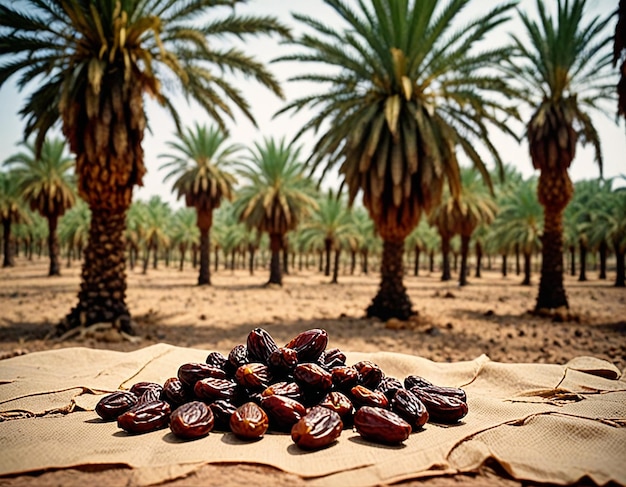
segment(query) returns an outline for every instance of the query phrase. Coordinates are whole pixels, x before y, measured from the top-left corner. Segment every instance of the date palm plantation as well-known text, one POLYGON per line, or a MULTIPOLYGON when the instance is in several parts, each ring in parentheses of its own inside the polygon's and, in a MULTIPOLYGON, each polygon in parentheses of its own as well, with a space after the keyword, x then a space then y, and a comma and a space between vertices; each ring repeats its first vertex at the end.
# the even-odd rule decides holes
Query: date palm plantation
POLYGON ((448 184, 453 196, 459 196, 460 182, 457 149, 461 148, 486 177, 487 171, 476 150, 477 144, 502 164, 487 134, 488 123, 508 132, 505 118, 517 113, 496 101, 496 93, 508 93, 502 78, 485 69, 507 56, 508 50, 483 44, 481 51, 475 48, 477 43, 485 40, 492 29, 506 21, 515 2, 497 2, 489 12, 478 18, 468 19, 465 8, 471 0, 364 0, 357 3, 340 0, 324 0, 343 21, 346 28, 335 30, 312 18, 294 15, 309 31, 295 41, 302 51, 280 59, 321 66, 293 79, 318 83, 321 91, 296 100, 286 106, 282 112, 312 107, 318 111, 296 136, 311 131, 318 135, 310 163, 314 168, 324 163, 327 170, 337 165, 347 187, 351 205, 359 193, 384 243, 380 289, 366 312, 370 317, 408 319, 414 312, 404 284, 402 261, 404 242, 421 217, 439 202, 444 184, 448 184))
POLYGON ((60 120, 63 131, 75 156, 79 195, 88 202, 92 215, 89 238, 82 270, 82 281, 77 304, 59 326, 58 331, 104 322, 124 331, 134 333, 125 299, 126 289, 124 228, 134 186, 141 185, 145 170, 142 140, 147 124, 144 95, 149 95, 165 107, 180 127, 177 106, 167 94, 182 92, 195 101, 223 127, 225 118, 234 118, 233 105, 254 121, 245 97, 225 76, 232 71, 251 77, 278 95, 282 92, 274 76, 262 65, 232 45, 225 45, 223 41, 258 34, 289 33, 275 18, 245 16, 218 8, 243 3, 237 0, 198 0, 187 2, 164 0, 75 0, 70 2, 58 0, 26 0, 0 6, 0 41, 2 60, 0 67, 0 88, 11 75, 19 74, 18 86, 35 85, 36 89, 23 106, 21 113, 26 119, 25 136, 35 133, 38 151, 48 130, 60 120))
POLYGON ((227 142, 227 135, 217 127, 200 126, 196 124, 194 129, 189 128, 185 133, 179 134, 177 141, 168 144, 174 153, 161 156, 170 160, 161 166, 170 170, 163 181, 174 178, 173 188, 180 199, 184 195, 186 206, 195 208, 197 216, 197 225, 200 232, 200 264, 198 285, 210 284, 209 235, 213 220, 213 211, 219 207, 223 199, 232 200, 236 178, 227 171, 228 165, 235 162, 236 153, 241 147, 227 142))
POLYGON ((595 110, 602 110, 602 102, 615 100, 615 78, 611 70, 610 36, 607 27, 611 16, 587 18, 585 12, 586 0, 559 0, 554 17, 546 10, 544 2, 537 0, 538 22, 521 11, 520 16, 526 31, 527 37, 512 37, 518 52, 506 66, 507 72, 520 83, 520 96, 533 112, 527 125, 526 131, 533 167, 540 171, 537 190, 538 198, 544 209, 544 230, 542 238, 542 262, 540 284, 535 306, 535 312, 569 306, 563 282, 563 213, 573 194, 573 186, 567 171, 574 159, 578 142, 591 144, 595 151, 595 159, 602 172, 602 158, 599 135, 589 114, 595 110))
POLYGON ((19 188, 25 201, 30 205, 31 210, 36 211, 48 221, 48 230, 49 276, 60 275, 59 252, 59 244, 57 230, 59 218, 76 203, 73 175, 69 174, 74 165, 74 159, 65 154, 66 146, 65 141, 59 138, 51 139, 47 138, 43 143, 41 152, 38 157, 34 144, 27 142, 23 144, 27 151, 18 153, 8 158, 4 163, 13 167, 18 179, 19 188))
POLYGON ((18 181, 17 176, 14 171, 0 171, 0 223, 2 224, 3 238, 2 246, 3 248, 3 260, 2 267, 10 267, 14 265, 13 252, 13 245, 11 239, 11 232, 13 224, 28 220, 28 216, 18 186, 18 181))

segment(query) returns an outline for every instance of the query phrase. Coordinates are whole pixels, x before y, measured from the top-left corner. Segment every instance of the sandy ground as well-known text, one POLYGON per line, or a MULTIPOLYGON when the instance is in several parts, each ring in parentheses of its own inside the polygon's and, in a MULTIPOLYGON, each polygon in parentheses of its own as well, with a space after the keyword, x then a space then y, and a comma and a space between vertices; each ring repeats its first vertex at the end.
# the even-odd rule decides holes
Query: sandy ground
MULTIPOLYGON (((259 268, 252 277, 246 270, 219 270, 212 275, 212 287, 195 286, 197 272, 189 266, 181 272, 174 268, 151 269, 143 276, 139 268, 128 272, 127 301, 142 340, 136 343, 125 342, 105 332, 96 336, 83 336, 60 342, 46 338, 56 323, 76 304, 80 269, 78 262, 63 270, 61 277, 46 277, 47 261, 17 259, 15 268, 0 269, 0 358, 52 348, 82 346, 128 351, 159 342, 210 350, 228 350, 245 339, 250 329, 260 326, 268 330, 278 342, 285 342, 299 332, 309 328, 325 328, 329 335, 329 347, 362 352, 382 350, 419 355, 435 361, 469 360, 485 354, 495 361, 563 363, 577 356, 590 355, 610 361, 621 370, 626 369, 626 290, 613 287, 612 275, 606 280, 598 280, 595 272, 588 271, 588 282, 578 282, 575 277, 566 276, 565 283, 573 320, 563 321, 535 317, 526 312, 534 306, 539 276, 535 273, 531 287, 519 285, 523 277, 512 274, 504 278, 497 272, 486 271, 481 278, 472 277, 468 286, 459 289, 455 281, 440 282, 440 274, 420 270, 420 276, 405 275, 405 284, 419 316, 407 324, 364 319, 364 311, 376 293, 379 281, 378 273, 339 276, 339 284, 330 284, 330 279, 312 270, 293 271, 285 276, 282 287, 265 287, 268 271, 259 268)), ((262 466, 248 465, 212 465, 190 477, 173 482, 168 485, 240 485, 244 482, 260 485, 298 485, 298 478, 262 466)), ((126 469, 114 468, 92 471, 64 470, 0 480, 0 485, 78 485, 87 482, 112 485, 126 485, 131 477, 126 469)), ((432 487, 460 485, 520 486, 497 466, 486 466, 477 476, 455 476, 410 483, 432 487)))

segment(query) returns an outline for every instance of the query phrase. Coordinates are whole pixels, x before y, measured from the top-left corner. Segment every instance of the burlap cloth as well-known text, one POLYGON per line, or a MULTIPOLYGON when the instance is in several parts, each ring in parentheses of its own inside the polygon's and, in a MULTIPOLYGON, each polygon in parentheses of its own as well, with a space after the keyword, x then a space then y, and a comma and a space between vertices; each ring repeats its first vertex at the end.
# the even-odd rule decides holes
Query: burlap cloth
POLYGON ((299 475, 310 485, 369 486, 411 478, 477 470, 487 459, 495 459, 513 478, 562 484, 574 483, 586 475, 599 485, 612 481, 626 485, 626 381, 611 363, 588 357, 576 358, 565 365, 509 364, 491 362, 485 355, 469 362, 437 363, 419 357, 390 353, 348 353, 348 364, 367 359, 378 363, 388 375, 402 378, 409 374, 419 374, 441 385, 462 386, 468 393, 469 413, 460 424, 446 427, 429 423, 400 446, 386 447, 367 442, 347 429, 334 446, 317 452, 302 452, 286 434, 267 434, 261 441, 250 443, 240 441, 230 434, 213 432, 207 437, 186 443, 177 439, 167 429, 137 436, 127 435, 113 422, 102 422, 92 410, 103 394, 143 380, 161 382, 175 375, 181 363, 204 360, 208 351, 158 344, 131 353, 75 348, 34 353, 0 361, 0 476, 89 465, 126 465, 133 468, 133 484, 150 485, 186 475, 208 462, 240 462, 265 464, 299 475))

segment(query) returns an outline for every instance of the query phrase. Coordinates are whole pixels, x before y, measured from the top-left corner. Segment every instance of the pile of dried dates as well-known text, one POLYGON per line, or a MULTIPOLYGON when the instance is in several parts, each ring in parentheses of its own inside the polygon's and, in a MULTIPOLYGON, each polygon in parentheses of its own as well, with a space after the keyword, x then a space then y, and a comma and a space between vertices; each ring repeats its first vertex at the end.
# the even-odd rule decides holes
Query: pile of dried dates
POLYGON ((134 384, 129 391, 118 391, 104 397, 96 406, 96 412, 103 420, 116 420, 119 427, 130 433, 144 433, 169 426, 172 433, 181 439, 194 439, 207 435, 211 430, 230 431, 242 440, 260 439, 269 430, 289 433, 294 442, 303 449, 319 449, 334 443, 345 427, 352 427, 365 439, 376 443, 396 444, 406 440, 412 432, 422 428, 426 422, 456 423, 468 413, 465 391, 459 388, 437 386, 417 375, 409 375, 402 381, 385 375, 379 366, 369 361, 362 361, 350 366, 346 365, 346 356, 338 349, 327 349, 328 335, 322 328, 303 331, 281 348, 265 329, 257 328, 249 333, 246 343, 235 346, 226 357, 218 352, 211 352, 204 363, 186 363, 180 366, 176 376, 166 380, 164 384, 141 382, 134 384))

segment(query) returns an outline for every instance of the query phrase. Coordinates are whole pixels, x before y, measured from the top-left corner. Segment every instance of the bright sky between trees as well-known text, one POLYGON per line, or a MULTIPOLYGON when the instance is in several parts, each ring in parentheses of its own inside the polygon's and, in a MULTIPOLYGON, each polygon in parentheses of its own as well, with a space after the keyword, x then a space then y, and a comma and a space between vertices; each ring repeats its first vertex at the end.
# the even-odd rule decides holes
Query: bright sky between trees
MULTIPOLYGON (((251 106, 259 128, 254 127, 240 112, 235 111, 235 122, 228 123, 232 141, 247 145, 267 137, 291 139, 309 116, 304 112, 295 115, 291 113, 272 118, 285 103, 259 84, 241 80, 240 85, 251 106)), ((144 187, 135 189, 135 198, 146 199, 157 194, 174 206, 182 206, 182 201, 176 202, 169 183, 162 183, 165 172, 157 170, 163 161, 158 156, 168 151, 166 142, 174 139, 175 127, 167 112, 154 101, 147 100, 146 107, 151 132, 146 132, 143 145, 148 172, 144 179, 144 187)), ((292 11, 322 19, 335 29, 342 25, 333 11, 320 0, 249 0, 248 4, 238 6, 237 11, 242 14, 273 15, 294 29, 294 34, 301 32, 301 26, 290 16, 292 11)), ((22 140, 24 124, 18 113, 25 101, 32 86, 21 92, 17 90, 14 76, 0 90, 0 162, 19 150, 18 143, 22 140)), ((618 126, 615 122, 616 106, 608 106, 606 116, 595 116, 594 121, 600 135, 604 159, 604 178, 615 178, 626 174, 626 132, 623 119, 618 126)), ((501 154, 503 161, 515 165, 526 178, 534 173, 526 143, 519 144, 511 137, 496 133, 493 139, 501 154)), ((287 100, 318 91, 321 87, 299 82, 288 82, 289 78, 313 67, 291 62, 271 64, 271 68, 282 84, 287 100)), ((266 63, 295 48, 280 44, 278 38, 249 38, 247 44, 239 46, 247 53, 266 63)), ((593 159, 592 147, 583 147, 579 144, 576 157, 570 169, 570 175, 574 181, 599 177, 599 170, 593 159)), ((210 124, 211 120, 200 107, 191 105, 181 96, 176 102, 184 125, 190 125, 196 122, 210 124)), ((616 9, 618 0, 588 0, 588 14, 605 16, 616 9)), ((510 31, 522 36, 519 21, 515 18, 490 38, 494 42, 506 42, 510 31)), ((493 8, 493 0, 474 0, 467 10, 467 18, 473 18, 484 9, 493 8)), ((307 157, 313 144, 313 134, 308 133, 299 141, 304 147, 302 154, 307 157)), ((530 12, 534 19, 535 0, 520 0, 518 8, 530 12)), ((333 172, 326 177, 323 187, 338 186, 338 176, 333 172)), ((626 180, 616 181, 615 186, 626 186, 626 180)), ((520 124, 515 130, 521 135, 524 127, 520 124)), ((548 4, 556 4, 556 0, 548 0, 548 4)))

